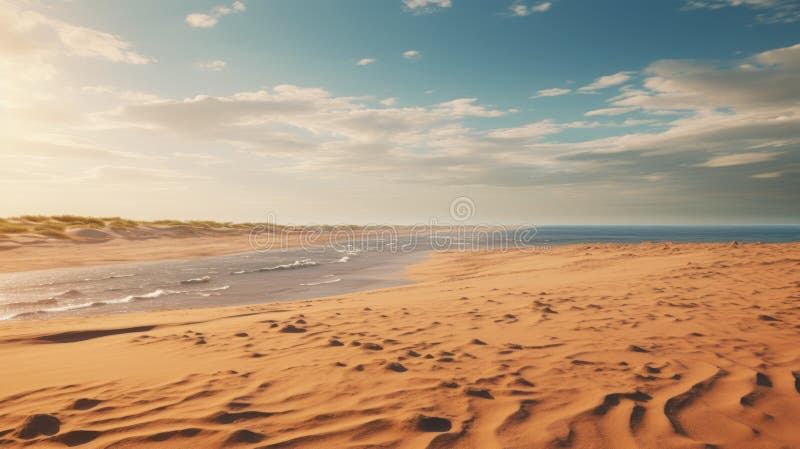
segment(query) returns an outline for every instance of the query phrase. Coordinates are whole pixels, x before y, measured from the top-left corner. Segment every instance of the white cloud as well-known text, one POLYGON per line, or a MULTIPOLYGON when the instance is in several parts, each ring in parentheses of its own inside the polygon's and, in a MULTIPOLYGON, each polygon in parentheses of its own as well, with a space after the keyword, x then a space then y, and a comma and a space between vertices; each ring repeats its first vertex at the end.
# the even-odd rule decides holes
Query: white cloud
POLYGON ((452 7, 452 0, 403 0, 403 3, 408 10, 419 13, 425 13, 434 12, 446 8, 452 7))
POLYGON ((637 109, 632 107, 623 108, 619 107, 613 108, 605 108, 589 111, 584 114, 587 116, 596 116, 601 115, 612 116, 626 114, 637 109))
POLYGON ((387 98, 381 101, 380 103, 383 105, 388 106, 392 106, 396 104, 396 98, 390 97, 392 98, 387 98))
POLYGON ((21 9, 13 3, 0 2, 0 55, 8 65, 16 60, 24 64, 38 66, 35 70, 44 75, 39 78, 50 78, 55 70, 47 61, 60 54, 99 58, 111 61, 138 65, 152 63, 154 59, 131 50, 132 45, 116 35, 86 27, 76 25, 52 18, 33 10, 21 9))
POLYGON ((512 15, 521 17, 528 16, 535 13, 540 13, 548 11, 552 6, 552 2, 544 2, 536 4, 528 5, 524 3, 520 2, 516 2, 510 6, 510 10, 512 15))
POLYGON ((590 93, 602 89, 619 85, 624 83, 631 79, 631 72, 617 72, 619 73, 599 77, 589 85, 579 88, 578 91, 584 93, 590 93))
POLYGON ((697 166, 717 168, 753 164, 772 160, 782 152, 767 152, 765 153, 742 153, 719 156, 714 157, 701 164, 697 166))
POLYGON ((791 23, 800 21, 800 3, 795 0, 687 0, 683 10, 690 10, 704 9, 715 10, 730 7, 747 7, 757 12, 757 20, 762 23, 791 23))
MULTIPOLYGON (((759 70, 740 70, 741 64, 726 64, 719 69, 700 62, 656 62, 647 67, 640 86, 626 87, 621 94, 608 100, 609 107, 588 114, 609 117, 609 122, 559 122, 544 120, 515 127, 466 127, 462 121, 489 120, 516 112, 479 103, 476 98, 460 98, 423 107, 400 107, 385 98, 380 108, 370 107, 371 98, 337 97, 322 89, 280 85, 270 90, 237 93, 227 96, 197 96, 185 99, 161 99, 147 103, 128 103, 96 118, 106 126, 141 127, 194 141, 222 143, 247 152, 280 159, 283 171, 312 172, 323 169, 401 175, 406 180, 452 184, 508 185, 581 184, 612 178, 625 182, 650 183, 657 172, 659 182, 682 182, 690 166, 719 167, 761 163, 764 172, 778 171, 777 156, 800 149, 800 108, 798 98, 800 46, 765 52, 743 60, 759 70), (640 130, 598 139, 557 141, 559 134, 570 129, 617 128, 653 126, 654 132, 640 130), (645 113, 672 110, 679 105, 685 111, 674 119, 613 121, 614 114, 636 110, 645 113), (405 168, 390 173, 387 167, 405 168)), ((714 171, 707 176, 732 176, 729 171, 714 171)))
POLYGON ((220 18, 229 14, 234 13, 242 12, 246 11, 246 5, 240 1, 236 0, 230 7, 226 6, 216 6, 208 13, 194 13, 188 14, 185 18, 185 22, 192 27, 203 28, 210 28, 215 26, 219 22, 220 18))
POLYGON ((553 97, 565 95, 570 93, 571 91, 570 89, 562 88, 550 88, 548 89, 539 90, 537 95, 531 98, 546 97, 553 97))
POLYGON ((132 64, 147 64, 155 60, 129 50, 130 44, 111 34, 87 28, 60 23, 55 23, 55 28, 60 39, 64 46, 73 54, 86 57, 99 57, 115 62, 122 62, 132 64))
POLYGON ((752 178, 759 179, 772 179, 779 178, 782 176, 782 172, 768 172, 766 173, 755 174, 750 177, 752 178))
POLYGON ((204 71, 213 71, 218 72, 224 70, 227 66, 227 62, 220 60, 213 60, 209 61, 203 61, 195 63, 194 66, 196 69, 204 71))
POLYGON ((421 54, 419 51, 415 50, 408 50, 402 53, 403 58, 411 60, 416 60, 421 58, 421 54))
POLYGON ((365 66, 373 63, 376 62, 376 59, 372 58, 362 58, 356 62, 356 65, 361 66, 365 66))
POLYGON ((557 133, 561 131, 563 127, 556 125, 552 120, 545 120, 514 128, 498 129, 487 132, 488 137, 496 139, 517 140, 536 140, 544 136, 557 133))
POLYGON ((500 117, 516 111, 504 111, 491 108, 483 105, 477 104, 477 98, 462 98, 440 103, 436 110, 445 112, 456 117, 464 117, 468 116, 475 117, 500 117))
POLYGON ((218 18, 204 13, 193 13, 186 16, 185 21, 188 24, 193 27, 204 28, 209 28, 215 26, 218 22, 218 18))

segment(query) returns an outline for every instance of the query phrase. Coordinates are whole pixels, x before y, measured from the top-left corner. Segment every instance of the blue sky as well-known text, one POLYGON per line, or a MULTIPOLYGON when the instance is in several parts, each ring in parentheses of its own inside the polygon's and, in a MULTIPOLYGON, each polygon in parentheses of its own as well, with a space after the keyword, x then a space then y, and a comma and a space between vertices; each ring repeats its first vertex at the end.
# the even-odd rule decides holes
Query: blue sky
POLYGON ((800 161, 800 3, 788 0, 531 1, 443 0, 86 1, 0 0, 0 71, 6 81, 0 88, 0 174, 5 188, 23 193, 0 198, 0 215, 47 213, 259 220, 272 211, 282 222, 424 222, 436 217, 445 222, 451 199, 467 195, 477 204, 476 221, 518 223, 778 223, 799 221, 800 161))

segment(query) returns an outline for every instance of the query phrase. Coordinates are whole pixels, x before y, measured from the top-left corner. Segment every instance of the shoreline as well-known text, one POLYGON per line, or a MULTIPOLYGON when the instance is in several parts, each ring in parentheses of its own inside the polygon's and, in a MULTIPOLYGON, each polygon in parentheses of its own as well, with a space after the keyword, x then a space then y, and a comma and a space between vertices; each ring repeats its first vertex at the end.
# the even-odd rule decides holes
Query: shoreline
MULTIPOLYGON (((143 239, 114 238, 110 240, 94 241, 74 241, 50 239, 44 242, 30 243, 5 240, 6 246, 0 246, 0 273, 11 273, 75 267, 81 267, 143 262, 173 261, 218 256, 241 254, 258 251, 251 242, 251 232, 229 232, 223 235, 206 235, 177 237, 171 236, 143 239)), ((295 249, 302 246, 317 247, 329 244, 341 236, 340 231, 326 231, 321 234, 311 234, 316 240, 310 244, 306 241, 307 237, 300 233, 291 233, 280 236, 280 247, 268 250, 295 249)), ((382 235, 379 230, 357 230, 347 235, 347 240, 382 235)), ((404 236, 408 234, 409 229, 402 226, 394 236, 404 236)))

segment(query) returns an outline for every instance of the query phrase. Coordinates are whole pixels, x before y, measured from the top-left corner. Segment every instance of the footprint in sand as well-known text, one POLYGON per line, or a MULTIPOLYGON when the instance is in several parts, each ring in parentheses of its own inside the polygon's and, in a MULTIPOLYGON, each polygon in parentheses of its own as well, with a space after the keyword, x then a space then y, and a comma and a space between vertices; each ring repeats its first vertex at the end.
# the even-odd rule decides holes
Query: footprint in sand
POLYGON ((226 442, 228 444, 251 443, 257 443, 262 441, 267 437, 263 434, 244 429, 233 432, 226 442))
POLYGON ((417 419, 417 429, 423 432, 448 432, 452 427, 451 421, 444 418, 421 415, 417 419))
POLYGON ((41 435, 54 435, 59 432, 61 423, 55 416, 44 414, 35 414, 27 418, 18 434, 18 437, 26 440, 35 438, 41 435))
POLYGON ((393 362, 388 365, 387 364, 387 369, 397 372, 404 372, 409 370, 401 364, 396 362, 393 362))
POLYGON ((465 393, 470 396, 477 397, 485 399, 494 399, 494 397, 488 389, 482 389, 468 388, 465 393))
POLYGON ((83 398, 75 401, 72 406, 72 409, 79 410, 88 410, 96 406, 102 402, 101 400, 83 398))

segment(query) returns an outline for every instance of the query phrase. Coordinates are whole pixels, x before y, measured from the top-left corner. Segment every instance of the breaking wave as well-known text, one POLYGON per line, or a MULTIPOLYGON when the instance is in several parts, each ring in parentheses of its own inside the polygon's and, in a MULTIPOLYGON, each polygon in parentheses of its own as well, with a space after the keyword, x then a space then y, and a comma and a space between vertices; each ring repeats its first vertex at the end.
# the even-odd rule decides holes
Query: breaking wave
POLYGON ((204 277, 185 280, 180 281, 180 284, 186 285, 190 284, 207 283, 211 280, 210 276, 202 276, 204 277))
POLYGON ((235 271, 230 274, 236 275, 252 273, 265 272, 294 269, 316 266, 319 264, 314 261, 307 259, 303 259, 301 260, 297 260, 293 262, 288 264, 284 264, 271 267, 260 268, 252 270, 245 270, 235 271))

